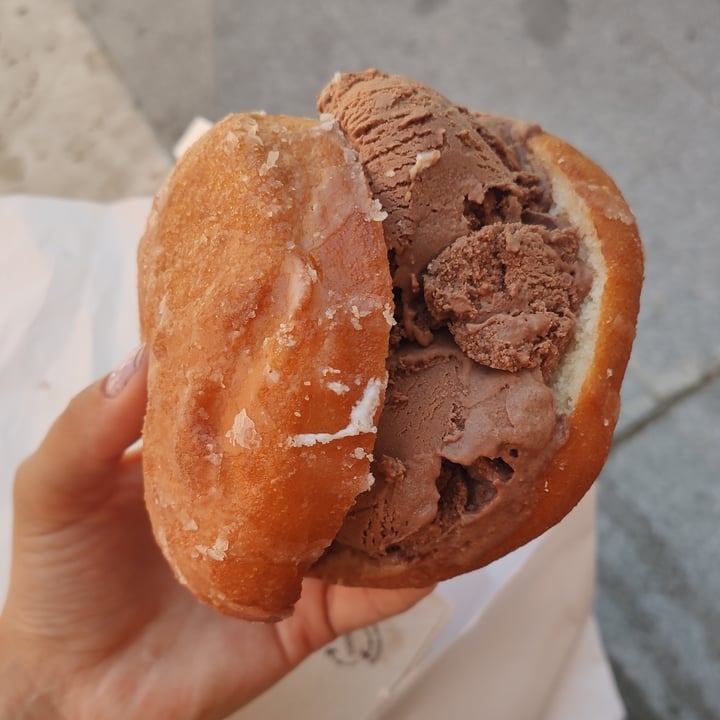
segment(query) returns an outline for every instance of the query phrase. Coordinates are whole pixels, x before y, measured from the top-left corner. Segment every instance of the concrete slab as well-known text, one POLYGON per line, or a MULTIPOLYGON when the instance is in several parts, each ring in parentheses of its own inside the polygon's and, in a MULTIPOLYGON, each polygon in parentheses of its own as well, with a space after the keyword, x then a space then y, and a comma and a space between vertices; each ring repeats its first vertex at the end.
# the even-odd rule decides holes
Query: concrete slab
POLYGON ((633 10, 643 21, 644 29, 650 38, 654 39, 667 56, 668 60, 685 79, 711 102, 716 108, 720 107, 720 48, 717 43, 720 30, 720 8, 715 0, 694 0, 690 5, 669 0, 636 0, 633 4, 633 10), (659 4, 663 8, 658 12, 659 4))
POLYGON ((720 612, 717 601, 720 591, 720 524, 720 485, 717 480, 720 463, 720 374, 714 380, 616 448, 599 482, 599 583, 597 608, 607 650, 613 662, 620 688, 630 707, 643 712, 630 718, 701 720, 720 717, 720 612))
POLYGON ((212 8, 212 0, 194 0, 190 2, 148 2, 144 0, 73 0, 79 15, 94 32, 103 49, 112 59, 114 67, 165 147, 170 148, 194 117, 205 114, 214 115, 215 101, 212 8))
POLYGON ((159 146, 148 124, 135 108, 132 98, 115 76, 92 36, 66 0, 46 0, 41 4, 12 0, 0 2, 0 104, 0 193, 29 193, 102 200, 154 192, 169 166, 168 156, 159 146))

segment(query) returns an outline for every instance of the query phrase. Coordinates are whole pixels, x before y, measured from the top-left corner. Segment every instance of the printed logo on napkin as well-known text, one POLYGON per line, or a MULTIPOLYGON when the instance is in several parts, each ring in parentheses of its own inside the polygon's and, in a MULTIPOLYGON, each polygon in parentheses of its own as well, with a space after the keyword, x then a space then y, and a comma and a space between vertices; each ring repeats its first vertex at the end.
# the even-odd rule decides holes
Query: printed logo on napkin
POLYGON ((451 604, 437 593, 433 593, 404 614, 337 639, 309 658, 287 677, 249 705, 231 716, 231 720, 336 720, 341 717, 351 717, 355 720, 370 720, 390 697, 396 685, 423 657, 425 652, 449 620, 452 613, 451 604))

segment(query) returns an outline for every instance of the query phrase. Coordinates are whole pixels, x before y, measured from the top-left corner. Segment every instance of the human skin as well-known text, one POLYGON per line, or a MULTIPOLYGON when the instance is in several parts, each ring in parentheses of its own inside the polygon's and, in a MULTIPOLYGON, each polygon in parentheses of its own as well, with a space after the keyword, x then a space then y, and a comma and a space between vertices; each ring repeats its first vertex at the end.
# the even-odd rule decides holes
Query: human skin
POLYGON ((335 586, 307 578, 293 615, 276 624, 253 623, 226 617, 199 602, 175 580, 153 538, 144 503, 141 452, 130 448, 140 436, 146 400, 147 355, 139 350, 117 371, 80 392, 55 422, 37 450, 18 469, 15 482, 12 573, 6 604, 0 617, 0 719, 107 718, 221 719, 274 684, 314 651, 337 636, 404 611, 428 593, 430 589, 384 590, 335 586))

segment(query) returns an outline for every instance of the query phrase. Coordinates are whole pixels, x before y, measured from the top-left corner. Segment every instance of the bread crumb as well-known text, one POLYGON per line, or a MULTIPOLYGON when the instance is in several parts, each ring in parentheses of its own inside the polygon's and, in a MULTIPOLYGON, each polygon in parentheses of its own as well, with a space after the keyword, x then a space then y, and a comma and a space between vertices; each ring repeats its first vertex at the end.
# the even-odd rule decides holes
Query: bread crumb
POLYGON ((279 156, 279 150, 272 150, 268 152, 266 160, 260 167, 258 170, 259 176, 265 176, 270 170, 276 166, 279 156))
POLYGON ((334 115, 330 113, 320 113, 320 120, 319 129, 322 131, 329 131, 334 129, 337 125, 337 121, 334 115))
POLYGON ((334 381, 326 383, 327 387, 333 392, 338 395, 341 395, 349 392, 350 388, 346 385, 342 383, 334 381))
POLYGON ((232 428, 224 435, 232 445, 248 449, 259 446, 261 440, 261 436, 257 433, 255 424, 253 420, 249 418, 244 408, 235 416, 232 428))
POLYGON ((278 344, 284 347, 293 347, 297 345, 297 339, 292 335, 293 325, 286 323, 281 323, 278 330, 277 339, 278 344))
POLYGON ((368 458, 369 462, 373 460, 373 454, 369 453, 362 447, 358 447, 354 449, 352 454, 356 459, 360 460, 368 458))
POLYGON ((383 309, 383 315, 390 328, 397 324, 396 319, 395 321, 393 309, 387 302, 383 309))
POLYGON ((226 552, 229 547, 229 542, 227 538, 223 536, 219 536, 211 547, 199 544, 194 546, 194 548, 201 556, 208 557, 216 561, 223 561, 226 557, 226 552))
POLYGON ((225 137, 222 148, 224 153, 229 156, 235 151, 239 144, 239 139, 237 135, 229 130, 225 137))
POLYGON ((353 327, 357 330, 362 330, 362 325, 360 322, 360 318, 361 316, 358 307, 355 305, 351 305, 351 323, 353 327))
POLYGON ((415 163, 410 169, 409 174, 412 181, 424 170, 435 165, 440 160, 441 154, 438 149, 434 149, 417 153, 415 163))
POLYGON ((214 443, 210 442, 206 444, 206 449, 208 450, 208 454, 203 458, 212 464, 216 466, 220 466, 223 458, 223 452, 217 452, 214 443))
POLYGON ((239 125, 240 129, 245 131, 245 138, 256 144, 264 145, 262 138, 258 135, 259 123, 252 117, 243 117, 239 125))
POLYGON ((369 202, 367 214, 367 219, 378 222, 382 222, 388 217, 388 213, 383 208, 380 202, 376 197, 369 202))

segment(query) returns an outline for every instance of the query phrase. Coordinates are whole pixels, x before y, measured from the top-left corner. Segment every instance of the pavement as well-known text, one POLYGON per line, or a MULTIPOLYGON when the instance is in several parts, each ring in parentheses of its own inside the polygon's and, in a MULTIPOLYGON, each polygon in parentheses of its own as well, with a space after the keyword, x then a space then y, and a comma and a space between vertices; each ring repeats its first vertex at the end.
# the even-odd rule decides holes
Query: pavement
POLYGON ((646 249, 646 276, 637 341, 624 387, 624 404, 613 451, 599 482, 599 545, 597 611, 606 647, 631 720, 712 720, 720 717, 720 481, 720 204, 717 191, 720 168, 720 6, 719 0, 604 0, 402 0, 239 3, 235 0, 124 0, 0 0, 0 191, 104 200, 154 192, 171 163, 170 148, 194 115, 216 119, 233 110, 265 109, 270 112, 313 114, 315 96, 335 71, 373 66, 421 79, 468 107, 535 120, 597 159, 615 177, 636 214, 646 249))

